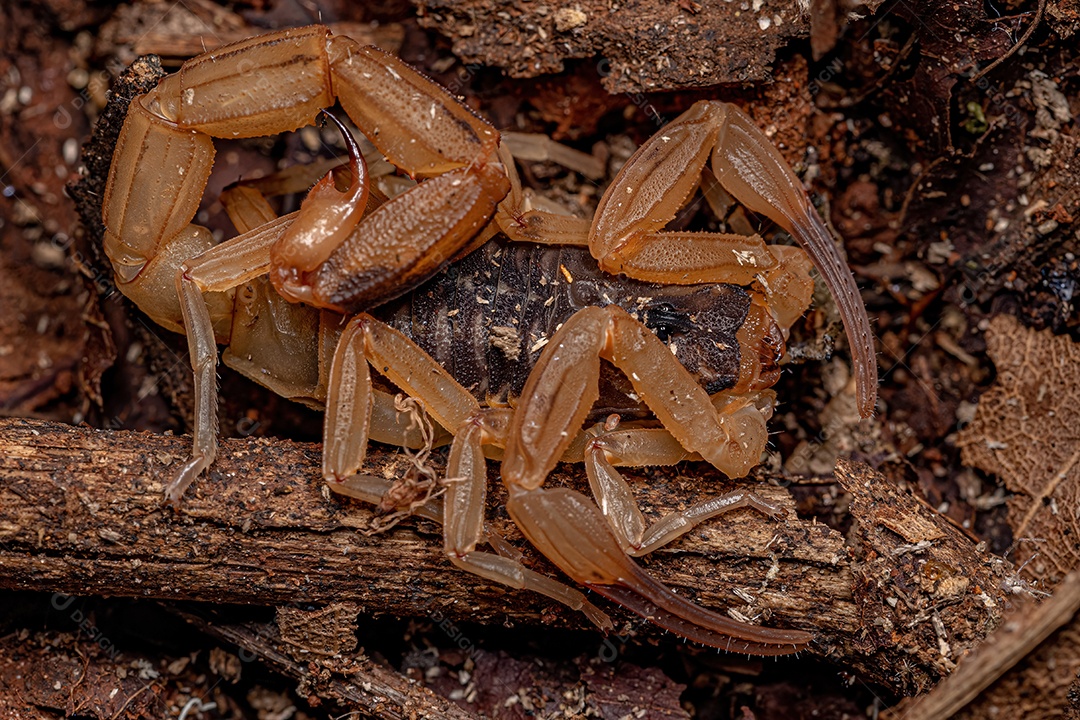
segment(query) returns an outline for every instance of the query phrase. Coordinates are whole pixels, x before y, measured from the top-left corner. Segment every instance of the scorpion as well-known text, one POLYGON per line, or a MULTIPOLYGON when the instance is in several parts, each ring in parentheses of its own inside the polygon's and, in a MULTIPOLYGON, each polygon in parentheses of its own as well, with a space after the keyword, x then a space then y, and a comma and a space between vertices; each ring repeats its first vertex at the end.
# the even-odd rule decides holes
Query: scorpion
POLYGON ((486 460, 500 459, 509 515, 528 541, 574 581, 689 639, 722 648, 767 656, 795 652, 811 643, 811 633, 740 623, 683 599, 655 580, 630 558, 654 551, 708 518, 745 505, 775 517, 781 513, 746 491, 707 499, 648 526, 617 466, 671 464, 701 457, 732 478, 747 474, 763 453, 786 331, 811 303, 811 259, 836 299, 852 350, 859 406, 864 417, 874 410, 876 387, 872 335, 851 274, 798 180, 762 132, 735 105, 702 100, 663 128, 631 157, 604 193, 592 222, 530 207, 500 133, 437 84, 397 58, 316 25, 254 37, 195 57, 131 104, 117 144, 103 200, 104 246, 122 292, 159 325, 187 334, 195 380, 194 451, 168 484, 166 496, 175 503, 217 454, 217 344, 227 345, 223 361, 287 397, 324 407, 323 475, 333 491, 378 503, 390 482, 360 473, 369 439, 416 446, 389 394, 373 386, 371 367, 414 400, 451 437, 445 495, 415 509, 443 523, 445 555, 457 566, 496 583, 534 590, 583 613, 603 630, 611 620, 576 589, 524 567, 515 551, 485 527, 486 460), (365 158, 344 126, 349 169, 328 171, 311 189, 296 212, 278 218, 259 188, 241 184, 221 198, 240 235, 219 244, 193 220, 213 165, 213 137, 252 137, 290 131, 308 124, 336 99, 362 133, 392 165, 421 182, 390 199, 371 185, 365 158), (716 186, 790 233, 803 248, 767 245, 761 237, 664 230, 712 172, 716 186), (602 385, 601 359, 623 372, 626 394, 658 422, 646 427, 612 414, 587 428, 602 385), (568 488, 544 488, 544 480, 560 459, 584 462, 594 500, 568 488), (499 329, 499 342, 476 342, 499 329))

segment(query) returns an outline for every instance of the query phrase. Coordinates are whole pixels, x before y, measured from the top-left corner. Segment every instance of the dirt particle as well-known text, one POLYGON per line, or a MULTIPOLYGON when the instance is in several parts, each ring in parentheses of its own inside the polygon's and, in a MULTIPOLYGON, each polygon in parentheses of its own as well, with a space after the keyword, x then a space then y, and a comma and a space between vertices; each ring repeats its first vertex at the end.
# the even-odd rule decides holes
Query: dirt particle
POLYGON ((559 32, 565 32, 582 26, 586 24, 588 20, 588 16, 578 8, 562 8, 555 13, 554 17, 556 28, 559 32))

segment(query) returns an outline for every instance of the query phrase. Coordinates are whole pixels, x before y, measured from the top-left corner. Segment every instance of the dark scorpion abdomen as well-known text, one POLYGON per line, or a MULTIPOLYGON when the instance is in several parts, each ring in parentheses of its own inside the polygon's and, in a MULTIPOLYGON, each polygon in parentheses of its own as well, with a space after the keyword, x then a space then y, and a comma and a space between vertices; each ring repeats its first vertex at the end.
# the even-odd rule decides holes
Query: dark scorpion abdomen
MULTIPOLYGON (((410 337, 483 402, 501 403, 519 395, 548 338, 575 312, 587 306, 618 305, 654 331, 710 394, 733 386, 739 377, 740 348, 736 333, 747 316, 751 297, 741 286, 719 284, 688 286, 658 285, 602 273, 586 248, 535 245, 495 240, 449 267, 414 291, 383 306, 380 317, 410 337)), ((606 379, 614 389, 633 398, 629 383, 620 377, 606 379)), ((608 393, 602 392, 601 405, 608 393)))

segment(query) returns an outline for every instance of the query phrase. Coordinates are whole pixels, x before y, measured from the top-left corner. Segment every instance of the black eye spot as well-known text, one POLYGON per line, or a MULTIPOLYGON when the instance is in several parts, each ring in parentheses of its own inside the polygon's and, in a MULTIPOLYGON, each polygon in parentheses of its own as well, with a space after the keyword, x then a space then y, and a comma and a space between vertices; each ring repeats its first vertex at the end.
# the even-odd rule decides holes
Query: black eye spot
POLYGON ((661 341, 667 342, 672 334, 689 332, 692 328, 692 322, 688 313, 668 303, 658 303, 647 308, 643 314, 643 321, 644 325, 654 331, 661 341))

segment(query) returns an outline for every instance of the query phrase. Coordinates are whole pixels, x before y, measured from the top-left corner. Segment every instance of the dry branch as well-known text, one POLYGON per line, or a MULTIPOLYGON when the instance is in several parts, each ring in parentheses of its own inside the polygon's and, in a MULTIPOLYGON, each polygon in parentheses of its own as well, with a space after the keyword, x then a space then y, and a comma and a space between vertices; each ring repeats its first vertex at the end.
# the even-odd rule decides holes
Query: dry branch
MULTIPOLYGON (((121 431, 101 431, 31 420, 0 420, 0 588, 270 605, 353 601, 366 613, 424 617, 438 612, 447 618, 485 623, 544 623, 584 629, 580 616, 539 596, 495 586, 454 569, 442 555, 438 526, 411 520, 388 533, 369 537, 358 531, 373 518, 370 508, 330 495, 319 479, 318 446, 268 439, 226 440, 214 469, 192 487, 179 513, 161 504, 163 480, 188 451, 189 439, 121 431)), ((914 559, 928 552, 947 552, 949 561, 975 580, 973 589, 984 594, 991 581, 978 582, 986 564, 962 533, 936 525, 932 511, 912 507, 911 497, 888 488, 872 470, 841 466, 847 489, 867 493, 862 539, 881 545, 857 550, 875 562, 854 564, 840 534, 819 523, 795 519, 792 499, 784 488, 763 484, 755 490, 769 501, 789 509, 789 517, 776 523, 746 509, 706 524, 646 561, 657 578, 704 605, 760 618, 768 625, 803 628, 820 634, 814 650, 864 673, 867 678, 895 687, 920 684, 947 671, 934 658, 914 663, 910 643, 922 642, 920 621, 904 628, 900 616, 889 621, 890 632, 909 643, 895 641, 875 618, 896 602, 888 588, 865 590, 882 571, 923 572, 914 559), (908 543, 902 532, 925 532, 928 545, 896 556, 886 545, 908 543), (890 669, 907 659, 907 675, 890 669), (883 520, 872 517, 878 508, 887 511, 883 520)), ((655 515, 731 487, 710 470, 690 466, 698 477, 657 475, 635 485, 646 511, 655 515)), ((924 602, 967 603, 967 589, 955 597, 936 597, 937 584, 924 588, 898 577, 904 603, 916 614, 924 602)), ((997 616, 988 610, 985 617, 962 616, 965 628, 944 627, 948 636, 969 644, 979 625, 987 632, 997 616)), ((404 455, 373 449, 371 471, 392 476, 405 471, 404 455)), ((500 508, 500 492, 494 491, 490 511, 496 529, 521 546, 525 545, 500 508)), ((580 486, 575 468, 560 468, 550 481, 580 486)), ((543 572, 553 572, 543 559, 527 551, 525 563, 543 572)), ((617 622, 632 620, 617 608, 610 608, 617 622)), ((934 610, 935 629, 950 614, 934 610)))

